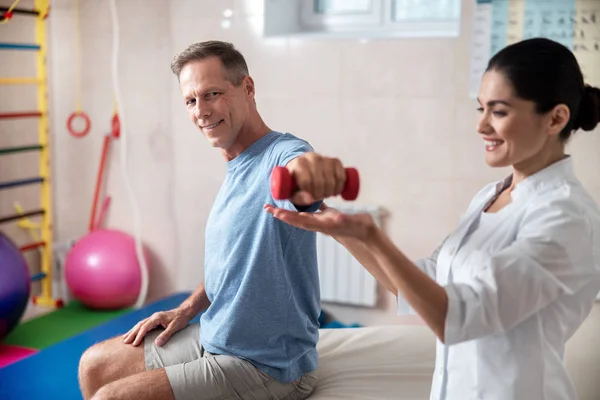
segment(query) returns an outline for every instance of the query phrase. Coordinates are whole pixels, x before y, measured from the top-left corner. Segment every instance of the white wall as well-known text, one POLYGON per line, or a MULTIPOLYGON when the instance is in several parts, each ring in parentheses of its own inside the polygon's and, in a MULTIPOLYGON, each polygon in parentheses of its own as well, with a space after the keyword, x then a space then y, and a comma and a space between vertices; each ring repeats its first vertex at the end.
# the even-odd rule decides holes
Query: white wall
MULTIPOLYGON (((256 83, 258 108, 271 128, 291 132, 309 140, 319 152, 336 156, 360 169, 362 180, 361 202, 383 206, 390 214, 386 228, 396 244, 412 258, 427 256, 453 227, 473 194, 485 183, 505 176, 507 170, 492 170, 483 163, 483 145, 475 130, 477 117, 475 101, 468 97, 470 28, 474 0, 463 0, 463 31, 459 39, 383 40, 361 43, 351 40, 261 39, 262 11, 261 0, 119 0, 121 61, 120 78, 125 120, 128 127, 128 167, 143 221, 143 236, 151 251, 151 299, 176 290, 191 290, 203 280, 204 223, 225 172, 225 164, 218 151, 208 146, 200 132, 188 121, 175 78, 168 67, 174 54, 193 42, 211 39, 231 40, 245 55, 256 83), (225 7, 234 10, 231 29, 222 29, 220 24, 225 7)), ((68 135, 64 123, 75 107, 73 19, 72 0, 55 0, 52 5, 50 62, 52 91, 51 100, 54 146, 56 233, 60 241, 77 237, 86 231, 103 134, 109 130, 112 109, 111 72, 111 20, 107 1, 81 0, 83 107, 94 121, 90 136, 79 140, 68 135)), ((569 149, 575 157, 577 174, 599 202, 600 184, 596 174, 600 167, 600 138, 599 131, 577 135, 569 149)), ((120 141, 116 141, 110 159, 108 194, 114 197, 107 225, 132 232, 132 212, 120 173, 120 141)), ((392 295, 385 295, 378 310, 327 307, 341 321, 369 324, 397 324, 392 295)), ((597 336, 600 312, 597 305, 588 323, 572 342, 573 354, 590 356, 588 340, 597 336)), ((594 381, 587 368, 575 365, 579 381, 594 381)), ((26 101, 12 91, 10 106, 26 101)), ((8 29, 0 26, 3 41, 8 29)), ((599 360, 592 358, 589 365, 597 366, 599 360)))
MULTIPOLYGON (((224 163, 218 151, 207 145, 200 132, 188 120, 175 78, 168 67, 174 54, 193 42, 211 39, 231 40, 245 55, 256 84, 258 108, 271 128, 294 133, 309 140, 319 152, 340 157, 347 163, 360 169, 362 180, 360 202, 380 205, 388 211, 387 231, 404 252, 415 258, 427 255, 454 226, 473 194, 485 183, 505 176, 507 170, 492 169, 484 165, 482 143, 476 132, 477 103, 467 95, 473 2, 464 0, 462 33, 459 39, 379 40, 366 43, 350 40, 263 39, 261 35, 263 1, 117 0, 120 17, 120 81, 128 133, 129 170, 143 220, 144 238, 154 254, 152 266, 153 297, 174 290, 191 290, 202 281, 204 224, 224 173, 224 163), (233 9, 232 26, 226 30, 219 25, 225 8, 233 9)), ((77 140, 65 133, 64 124, 75 103, 73 76, 74 54, 72 1, 60 0, 53 3, 51 56, 56 164, 57 235, 64 240, 84 233, 89 213, 103 133, 108 131, 113 105, 111 87, 111 20, 107 1, 81 1, 83 104, 95 123, 90 136, 77 140)), ((594 176, 599 167, 600 134, 593 133, 578 134, 571 146, 579 176, 595 197, 600 200, 600 181, 594 176)), ((116 141, 110 159, 108 193, 114 197, 108 225, 132 232, 132 213, 120 174, 120 142, 116 141)), ((348 322, 395 323, 393 297, 385 295, 378 311, 330 307, 337 317, 348 322)))
MULTIPOLYGON (((119 78, 124 112, 122 123, 126 129, 127 169, 142 219, 143 240, 150 250, 151 294, 155 297, 178 288, 179 264, 176 254, 183 253, 176 244, 181 230, 176 228, 178 219, 174 212, 176 199, 183 194, 178 188, 191 174, 176 174, 175 138, 171 124, 172 83, 168 67, 172 55, 169 1, 118 1, 120 33, 119 78)), ((113 109, 112 70, 112 21, 107 1, 80 1, 82 102, 82 109, 90 115, 93 127, 87 137, 78 139, 69 135, 65 126, 68 116, 75 110, 76 98, 74 74, 76 63, 74 14, 71 1, 54 1, 50 35, 52 39, 50 66, 53 87, 52 96, 54 116, 55 162, 56 183, 55 187, 56 233, 60 241, 75 238, 86 233, 93 200, 93 194, 104 134, 109 132, 113 109)), ((121 154, 125 137, 112 142, 107 164, 107 193, 112 199, 106 226, 134 233, 133 212, 121 172, 121 154)), ((198 282, 199 274, 192 282, 198 282)))

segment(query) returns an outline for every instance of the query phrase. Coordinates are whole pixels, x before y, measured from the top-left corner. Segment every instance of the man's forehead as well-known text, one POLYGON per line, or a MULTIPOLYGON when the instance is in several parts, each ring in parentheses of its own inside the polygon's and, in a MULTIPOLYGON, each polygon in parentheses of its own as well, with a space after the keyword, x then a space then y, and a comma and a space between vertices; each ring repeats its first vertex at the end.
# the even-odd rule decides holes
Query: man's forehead
POLYGON ((224 79, 224 72, 222 67, 218 65, 204 64, 200 62, 194 62, 186 65, 182 70, 180 74, 182 78, 198 80, 215 79, 224 79))
POLYGON ((201 65, 198 64, 194 65, 188 65, 182 69, 180 76, 180 83, 183 88, 190 87, 188 88, 197 90, 203 88, 216 85, 219 86, 225 86, 228 82, 223 72, 222 68, 205 68, 201 65))

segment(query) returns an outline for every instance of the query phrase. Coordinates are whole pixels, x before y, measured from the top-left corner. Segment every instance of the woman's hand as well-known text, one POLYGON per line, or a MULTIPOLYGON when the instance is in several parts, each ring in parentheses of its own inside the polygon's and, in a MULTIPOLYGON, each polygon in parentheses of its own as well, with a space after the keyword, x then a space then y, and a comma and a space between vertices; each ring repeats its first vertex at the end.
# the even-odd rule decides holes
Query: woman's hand
POLYGON ((370 237, 377 228, 374 220, 369 213, 349 214, 344 214, 333 208, 328 207, 325 203, 321 204, 320 212, 310 213, 291 211, 275 207, 269 204, 264 206, 265 210, 277 218, 293 226, 310 231, 320 232, 335 237, 350 237, 365 241, 370 237))

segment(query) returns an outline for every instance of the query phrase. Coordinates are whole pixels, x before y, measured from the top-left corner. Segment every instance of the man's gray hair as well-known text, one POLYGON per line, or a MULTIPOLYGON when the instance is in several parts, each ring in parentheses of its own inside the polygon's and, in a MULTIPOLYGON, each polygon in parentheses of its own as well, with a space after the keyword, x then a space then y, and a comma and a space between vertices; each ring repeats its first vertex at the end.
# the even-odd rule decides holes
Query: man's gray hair
POLYGON ((242 82, 245 76, 249 75, 247 64, 243 56, 231 43, 220 41, 211 40, 192 44, 175 56, 171 64, 171 68, 174 74, 179 78, 181 71, 186 64, 190 62, 202 60, 211 57, 217 57, 221 61, 226 79, 235 86, 239 86, 242 82))

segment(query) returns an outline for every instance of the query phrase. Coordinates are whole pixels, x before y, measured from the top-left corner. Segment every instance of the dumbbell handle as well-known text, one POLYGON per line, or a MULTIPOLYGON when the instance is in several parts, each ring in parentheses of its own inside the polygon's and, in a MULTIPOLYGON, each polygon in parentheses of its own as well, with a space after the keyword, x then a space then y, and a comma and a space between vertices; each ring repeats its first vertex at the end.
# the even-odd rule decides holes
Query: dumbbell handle
MULTIPOLYGON (((274 199, 281 200, 285 200, 291 198, 294 192, 296 192, 298 188, 297 184, 294 178, 290 173, 286 167, 278 166, 273 169, 271 176, 271 192, 274 199)), ((358 171, 354 168, 346 168, 346 181, 341 194, 342 198, 346 200, 354 200, 358 197, 360 182, 358 171)))

